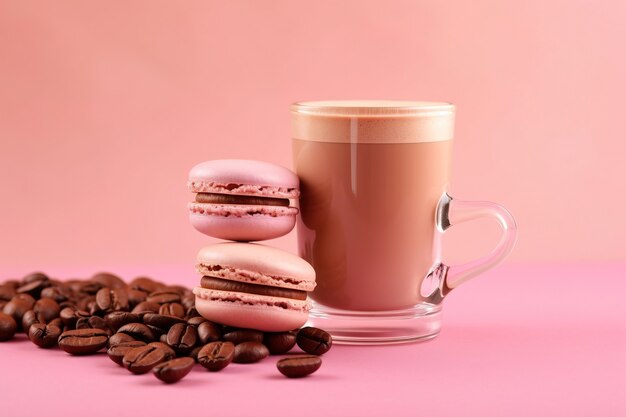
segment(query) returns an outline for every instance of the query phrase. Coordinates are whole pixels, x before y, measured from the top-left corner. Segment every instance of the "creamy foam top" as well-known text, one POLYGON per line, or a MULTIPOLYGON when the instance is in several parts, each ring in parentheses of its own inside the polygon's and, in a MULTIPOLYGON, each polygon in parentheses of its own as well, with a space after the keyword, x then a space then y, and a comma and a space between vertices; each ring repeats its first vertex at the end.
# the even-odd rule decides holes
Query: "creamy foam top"
POLYGON ((322 142, 351 143, 414 143, 452 140, 454 133, 454 121, 455 107, 451 103, 408 101, 376 100, 348 100, 344 101, 322 101, 300 102, 291 105, 292 121, 292 138, 322 142))

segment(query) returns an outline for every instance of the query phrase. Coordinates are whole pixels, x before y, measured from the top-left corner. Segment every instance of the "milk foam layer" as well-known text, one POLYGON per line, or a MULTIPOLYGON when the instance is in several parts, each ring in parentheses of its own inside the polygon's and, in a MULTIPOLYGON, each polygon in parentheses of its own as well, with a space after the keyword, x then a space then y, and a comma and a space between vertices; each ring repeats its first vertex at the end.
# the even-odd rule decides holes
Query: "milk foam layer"
POLYGON ((348 101, 317 101, 296 103, 291 106, 292 118, 292 138, 309 141, 339 143, 412 143, 433 142, 451 140, 454 135, 454 122, 455 108, 453 104, 437 102, 399 101, 379 100, 352 100, 348 101))

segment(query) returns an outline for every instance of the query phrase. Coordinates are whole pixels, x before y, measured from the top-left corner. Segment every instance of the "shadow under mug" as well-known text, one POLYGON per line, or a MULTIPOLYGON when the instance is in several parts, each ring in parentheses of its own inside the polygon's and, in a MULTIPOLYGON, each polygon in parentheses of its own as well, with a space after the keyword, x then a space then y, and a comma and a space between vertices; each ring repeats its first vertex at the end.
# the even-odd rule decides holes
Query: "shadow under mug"
POLYGON ((317 286, 311 295, 313 302, 309 324, 328 330, 339 344, 374 344, 397 343, 428 339, 437 335, 441 327, 441 303, 450 290, 502 261, 512 250, 516 237, 516 225, 509 211, 494 203, 463 201, 448 196, 455 107, 447 103, 386 101, 326 101, 294 103, 291 107, 294 168, 301 181, 300 212, 298 220, 298 253, 315 267, 317 286), (461 265, 446 265, 442 259, 442 235, 453 225, 481 217, 492 217, 502 227, 502 235, 494 250, 483 258, 461 265))

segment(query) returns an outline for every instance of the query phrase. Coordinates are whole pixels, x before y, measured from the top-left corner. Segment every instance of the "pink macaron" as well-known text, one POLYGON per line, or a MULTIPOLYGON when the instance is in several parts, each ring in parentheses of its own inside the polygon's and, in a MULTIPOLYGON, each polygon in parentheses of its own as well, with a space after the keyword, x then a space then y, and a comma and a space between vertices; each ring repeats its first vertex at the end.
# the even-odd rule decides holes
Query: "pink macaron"
POLYGON ((223 239, 239 241, 257 241, 275 238, 286 234, 294 228, 298 208, 291 206, 290 200, 299 197, 299 179, 293 172, 281 166, 262 161, 231 159, 233 160, 214 160, 201 163, 193 167, 189 174, 188 186, 195 195, 194 201, 188 205, 191 224, 199 231, 210 236, 223 239))
POLYGON ((226 242, 205 247, 197 254, 197 270, 202 274, 201 285, 193 290, 196 297, 195 307, 200 314, 208 320, 230 326, 274 332, 293 330, 301 327, 307 321, 310 304, 306 294, 315 288, 315 272, 312 266, 302 259, 290 253, 271 247, 258 244, 234 242, 226 242))

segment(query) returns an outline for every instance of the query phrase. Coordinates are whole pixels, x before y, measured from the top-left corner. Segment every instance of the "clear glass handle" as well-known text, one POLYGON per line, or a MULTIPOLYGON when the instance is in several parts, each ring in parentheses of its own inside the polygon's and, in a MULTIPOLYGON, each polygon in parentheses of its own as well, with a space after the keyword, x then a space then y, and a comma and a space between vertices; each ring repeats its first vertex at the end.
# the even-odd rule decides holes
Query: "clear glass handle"
POLYGON ((494 218, 502 228, 502 235, 496 247, 487 255, 479 259, 458 265, 447 266, 442 265, 446 270, 444 286, 448 290, 455 288, 461 284, 502 262, 514 247, 517 235, 517 226, 511 214, 503 207, 495 203, 482 201, 464 201, 455 199, 444 193, 437 210, 437 226, 442 233, 455 224, 479 218, 494 218))

